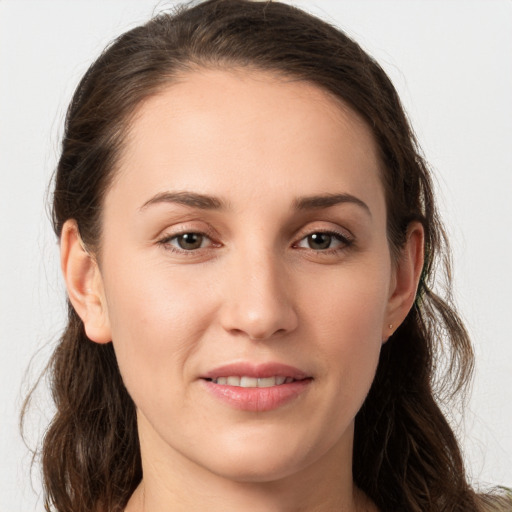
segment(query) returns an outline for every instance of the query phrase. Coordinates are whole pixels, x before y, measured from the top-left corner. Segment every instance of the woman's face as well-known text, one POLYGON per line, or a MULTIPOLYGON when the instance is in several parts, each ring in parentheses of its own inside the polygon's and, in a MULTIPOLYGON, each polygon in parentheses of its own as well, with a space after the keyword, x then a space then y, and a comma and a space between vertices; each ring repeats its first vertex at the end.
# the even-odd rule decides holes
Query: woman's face
POLYGON ((387 243, 385 201, 374 140, 368 128, 352 110, 343 107, 316 86, 298 81, 287 81, 263 72, 205 70, 191 73, 142 105, 133 121, 116 178, 105 200, 100 268, 107 323, 125 384, 136 405, 143 456, 150 450, 156 459, 172 461, 174 467, 206 471, 242 481, 270 481, 317 465, 351 457, 354 418, 372 384, 381 346, 395 320, 396 273, 387 243))

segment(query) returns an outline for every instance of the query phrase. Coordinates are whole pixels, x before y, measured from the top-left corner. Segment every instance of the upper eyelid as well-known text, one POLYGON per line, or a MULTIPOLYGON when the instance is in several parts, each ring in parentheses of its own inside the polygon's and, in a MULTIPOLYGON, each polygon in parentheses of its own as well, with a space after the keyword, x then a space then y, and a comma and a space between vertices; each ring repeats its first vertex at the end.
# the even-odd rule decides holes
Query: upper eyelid
POLYGON ((296 240, 301 240, 306 237, 312 234, 318 233, 322 233, 334 235, 337 235, 348 240, 353 241, 355 237, 350 230, 340 227, 314 227, 309 229, 304 228, 298 231, 296 235, 296 240))
MULTIPOLYGON (((170 226, 164 229, 155 237, 155 241, 162 241, 172 239, 188 233, 194 233, 199 234, 209 239, 214 243, 223 244, 220 241, 223 237, 216 229, 209 225, 199 227, 190 224, 197 222, 197 220, 192 220, 170 226)), ((329 221, 319 221, 308 223, 295 231, 291 237, 293 244, 314 233, 324 233, 338 236, 351 242, 355 241, 356 237, 348 228, 335 224, 329 221), (328 224, 330 225, 314 225, 318 223, 328 224)))
MULTIPOLYGON (((355 241, 352 237, 349 237, 336 232, 330 231, 321 231, 317 230, 309 233, 297 239, 297 241, 293 243, 293 247, 299 248, 299 244, 313 234, 318 233, 326 234, 335 238, 340 242, 343 248, 347 248, 353 245, 355 241)), ((341 248, 336 247, 318 251, 321 252, 326 253, 330 251, 339 251, 341 248)), ((316 252, 316 249, 309 249, 311 250, 316 252)), ((307 249, 309 248, 301 248, 302 249, 307 249)))
POLYGON ((195 233, 212 239, 220 237, 217 232, 210 226, 203 227, 191 226, 188 224, 195 221, 185 221, 185 222, 177 224, 173 226, 168 226, 159 233, 155 238, 157 240, 169 239, 173 238, 189 233, 195 233))

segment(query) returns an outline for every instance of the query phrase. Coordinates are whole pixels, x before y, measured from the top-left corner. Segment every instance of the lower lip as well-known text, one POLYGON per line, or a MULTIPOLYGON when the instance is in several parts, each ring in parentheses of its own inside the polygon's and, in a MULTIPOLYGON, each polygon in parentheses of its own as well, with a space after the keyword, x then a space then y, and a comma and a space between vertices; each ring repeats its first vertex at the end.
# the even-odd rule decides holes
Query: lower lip
POLYGON ((216 384, 211 381, 203 380, 206 389, 216 397, 233 408, 245 411, 258 412, 263 412, 277 409, 295 399, 306 391, 313 380, 308 378, 303 380, 293 382, 264 388, 245 388, 236 386, 222 385, 216 384))

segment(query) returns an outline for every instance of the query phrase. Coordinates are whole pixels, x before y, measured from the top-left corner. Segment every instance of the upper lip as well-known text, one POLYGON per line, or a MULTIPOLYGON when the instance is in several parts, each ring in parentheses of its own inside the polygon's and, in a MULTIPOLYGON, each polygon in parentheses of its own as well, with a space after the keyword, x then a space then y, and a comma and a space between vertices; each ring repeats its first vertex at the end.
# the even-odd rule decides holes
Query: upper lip
POLYGON ((221 366, 211 370, 201 375, 201 378, 208 379, 216 379, 220 377, 239 376, 244 376, 256 378, 266 378, 276 376, 290 377, 296 380, 300 380, 311 377, 303 371, 295 367, 288 365, 275 362, 264 363, 257 364, 249 362, 238 362, 221 366))

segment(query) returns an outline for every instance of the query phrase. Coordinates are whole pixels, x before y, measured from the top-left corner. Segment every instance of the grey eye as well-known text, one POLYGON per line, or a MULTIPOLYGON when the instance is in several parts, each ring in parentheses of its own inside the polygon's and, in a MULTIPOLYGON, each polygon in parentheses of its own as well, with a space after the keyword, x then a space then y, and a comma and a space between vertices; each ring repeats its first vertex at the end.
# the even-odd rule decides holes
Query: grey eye
POLYGON ((332 234, 324 233, 314 233, 306 237, 309 248, 316 250, 324 250, 330 248, 333 238, 332 234))
POLYGON ((320 231, 311 233, 300 240, 296 246, 302 248, 318 251, 324 251, 342 249, 351 245, 351 240, 341 234, 334 232, 325 232, 320 231))
POLYGON ((203 245, 205 237, 199 233, 184 233, 176 236, 171 239, 171 243, 178 246, 180 249, 187 250, 193 250, 201 248, 203 245))
POLYGON ((336 248, 336 247, 346 245, 347 241, 342 238, 341 236, 334 233, 324 232, 316 232, 308 235, 301 240, 298 245, 299 247, 306 248, 314 250, 319 251, 336 248))

